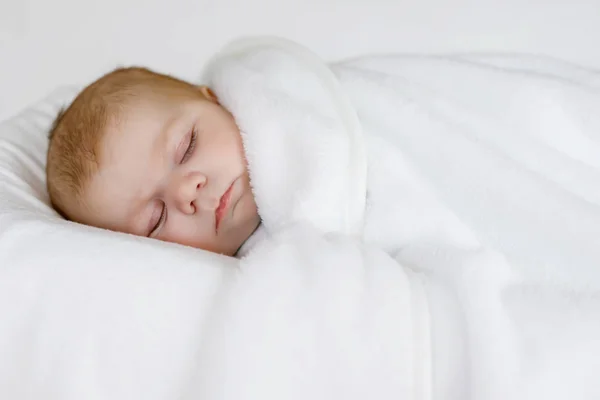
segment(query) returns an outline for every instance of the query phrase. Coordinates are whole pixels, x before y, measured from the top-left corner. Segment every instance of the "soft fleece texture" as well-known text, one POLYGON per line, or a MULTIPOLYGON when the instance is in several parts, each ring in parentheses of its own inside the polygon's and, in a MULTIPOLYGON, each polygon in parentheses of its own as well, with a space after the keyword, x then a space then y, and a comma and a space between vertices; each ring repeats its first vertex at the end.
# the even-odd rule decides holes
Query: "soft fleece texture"
POLYGON ((43 182, 45 132, 57 107, 73 94, 60 94, 0 127, 0 397, 14 399, 174 399, 338 399, 592 399, 600 396, 596 375, 600 351, 599 256, 600 223, 598 176, 598 75, 547 59, 504 57, 448 58, 374 57, 328 66, 304 49, 287 41, 243 41, 223 50, 207 68, 203 77, 238 120, 248 152, 252 181, 267 235, 240 262, 200 251, 62 222, 48 207, 43 182))
MULTIPOLYGON (((365 373, 359 381, 394 398, 518 399, 574 397, 588 399, 600 397, 600 386, 594 376, 600 365, 600 140, 600 103, 596 74, 550 60, 508 57, 438 58, 372 57, 327 67, 303 48, 287 41, 267 40, 239 42, 224 50, 208 68, 204 79, 237 119, 243 136, 257 202, 267 234, 277 236, 282 228, 308 222, 325 236, 332 232, 352 237, 361 225, 361 240, 346 248, 315 244, 304 249, 312 255, 303 261, 303 268, 334 269, 327 252, 364 252, 336 264, 340 287, 348 282, 343 277, 356 269, 367 271, 382 262, 377 251, 393 258, 409 279, 406 314, 386 315, 379 328, 392 333, 399 322, 406 331, 413 330, 412 354, 387 352, 391 358, 400 357, 392 370, 376 358, 370 365, 386 375, 412 377, 413 392, 395 385, 395 379, 379 382, 365 373), (365 215, 348 213, 365 200, 367 205, 365 215), (427 291, 427 304, 421 303, 417 292, 427 291)), ((255 268, 261 257, 251 254, 241 265, 246 271, 255 268)), ((355 341, 347 356, 374 349, 355 341)), ((398 291, 398 278, 389 276, 384 291, 398 291)), ((298 262, 298 255, 291 251, 278 268, 298 262)), ((290 249, 304 248, 303 237, 285 243, 290 249)), ((335 370, 351 381, 352 374, 340 363, 335 370)), ((306 368, 301 376, 319 376, 319 369, 306 368)), ((337 397, 348 395, 332 382, 337 397)), ((376 336, 381 347, 389 346, 384 337, 376 336)), ((375 334, 357 321, 356 329, 375 334)), ((363 304, 349 302, 350 309, 363 304)))

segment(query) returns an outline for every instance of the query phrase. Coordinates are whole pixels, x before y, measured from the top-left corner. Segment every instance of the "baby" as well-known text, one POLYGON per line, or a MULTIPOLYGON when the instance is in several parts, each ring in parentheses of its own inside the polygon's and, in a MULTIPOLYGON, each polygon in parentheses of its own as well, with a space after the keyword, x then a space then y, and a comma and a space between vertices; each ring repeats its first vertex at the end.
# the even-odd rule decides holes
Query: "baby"
POLYGON ((141 68, 124 68, 108 73, 84 89, 66 110, 59 114, 51 130, 47 162, 47 185, 52 205, 66 219, 97 227, 181 244, 233 256, 258 227, 260 220, 251 187, 240 132, 233 117, 219 102, 215 94, 207 86, 198 86, 141 68))

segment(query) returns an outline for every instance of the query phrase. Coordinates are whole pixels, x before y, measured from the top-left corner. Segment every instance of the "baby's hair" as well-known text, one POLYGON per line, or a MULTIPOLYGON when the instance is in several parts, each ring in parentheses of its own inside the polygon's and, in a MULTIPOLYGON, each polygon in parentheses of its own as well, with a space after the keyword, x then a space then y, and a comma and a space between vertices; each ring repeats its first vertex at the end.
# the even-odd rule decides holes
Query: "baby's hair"
POLYGON ((130 67, 115 69, 97 80, 82 90, 68 107, 59 111, 50 130, 46 169, 47 187, 51 203, 55 210, 67 219, 76 219, 71 210, 75 207, 82 206, 82 194, 94 173, 98 170, 102 139, 108 126, 116 125, 124 109, 132 99, 143 94, 155 94, 159 92, 167 92, 194 87, 188 83, 166 75, 159 74, 144 68, 130 67))

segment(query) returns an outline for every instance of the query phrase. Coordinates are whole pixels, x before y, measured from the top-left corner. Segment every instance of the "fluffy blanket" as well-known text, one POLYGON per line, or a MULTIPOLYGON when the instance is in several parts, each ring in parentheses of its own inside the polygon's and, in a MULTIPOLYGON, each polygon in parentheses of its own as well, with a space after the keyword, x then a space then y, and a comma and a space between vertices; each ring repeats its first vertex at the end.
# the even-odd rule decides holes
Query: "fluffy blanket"
POLYGON ((241 261, 240 273, 227 284, 207 326, 193 391, 203 398, 368 399, 600 399, 600 238, 600 79, 598 74, 550 59, 511 56, 401 57, 369 57, 327 66, 307 50, 289 42, 268 39, 237 42, 224 50, 208 65, 203 78, 235 117, 242 131, 256 199, 263 222, 264 236, 241 261))

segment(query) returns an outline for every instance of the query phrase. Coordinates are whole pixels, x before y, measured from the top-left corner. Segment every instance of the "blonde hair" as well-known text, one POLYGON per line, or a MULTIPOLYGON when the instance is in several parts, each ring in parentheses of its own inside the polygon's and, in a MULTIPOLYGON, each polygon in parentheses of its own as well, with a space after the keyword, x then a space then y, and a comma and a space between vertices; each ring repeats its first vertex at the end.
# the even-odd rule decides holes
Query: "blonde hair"
POLYGON ((82 203, 82 194, 90 180, 99 167, 101 141, 108 126, 117 122, 124 108, 131 99, 144 93, 155 93, 156 91, 189 89, 194 87, 191 84, 169 76, 156 73, 144 68, 133 67, 117 69, 103 76, 82 90, 69 106, 59 112, 50 130, 46 170, 47 187, 52 206, 66 219, 75 219, 72 209, 82 203))

